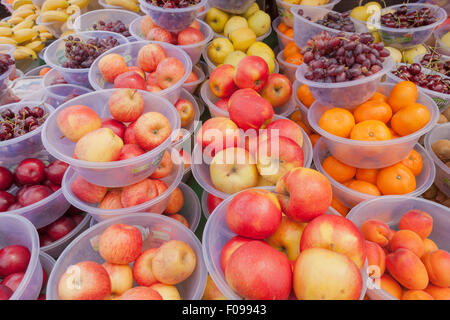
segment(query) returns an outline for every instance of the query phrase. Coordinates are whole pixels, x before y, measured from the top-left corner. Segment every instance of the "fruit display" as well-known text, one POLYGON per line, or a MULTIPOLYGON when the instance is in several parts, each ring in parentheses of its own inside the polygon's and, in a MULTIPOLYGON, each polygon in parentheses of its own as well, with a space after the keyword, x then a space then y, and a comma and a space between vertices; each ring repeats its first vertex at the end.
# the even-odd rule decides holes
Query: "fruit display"
POLYGON ((404 5, 395 9, 391 12, 382 14, 380 18, 381 25, 390 28, 398 28, 402 29, 413 28, 417 28, 430 25, 435 23, 437 19, 436 15, 437 11, 431 9, 426 7, 418 8, 414 8, 408 11, 408 6, 404 5))

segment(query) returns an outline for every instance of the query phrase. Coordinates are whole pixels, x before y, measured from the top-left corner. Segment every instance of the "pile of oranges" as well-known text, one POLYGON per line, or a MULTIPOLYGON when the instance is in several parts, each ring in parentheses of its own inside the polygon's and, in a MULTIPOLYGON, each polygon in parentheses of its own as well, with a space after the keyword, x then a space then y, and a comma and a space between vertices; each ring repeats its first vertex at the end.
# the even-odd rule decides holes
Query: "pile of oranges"
POLYGON ((294 31, 292 27, 290 27, 283 22, 282 22, 278 25, 277 29, 283 34, 289 38, 293 39, 294 37, 294 31))
POLYGON ((287 44, 283 51, 283 56, 285 60, 285 62, 296 65, 301 65, 303 62, 303 56, 301 53, 301 51, 295 43, 296 42, 292 41, 288 43, 287 44))

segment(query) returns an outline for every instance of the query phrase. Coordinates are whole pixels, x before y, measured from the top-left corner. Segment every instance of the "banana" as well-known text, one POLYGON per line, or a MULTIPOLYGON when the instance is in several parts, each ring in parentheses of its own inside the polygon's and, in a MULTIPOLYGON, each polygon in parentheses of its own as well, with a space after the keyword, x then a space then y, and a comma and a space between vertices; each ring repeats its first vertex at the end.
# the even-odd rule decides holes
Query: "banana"
POLYGON ((14 55, 15 60, 19 60, 28 59, 36 60, 37 58, 36 52, 33 50, 27 47, 23 46, 17 46, 15 50, 14 55))
POLYGON ((30 0, 14 0, 13 5, 13 10, 16 10, 23 5, 28 4, 32 4, 32 1, 30 0))
POLYGON ((39 34, 39 38, 44 42, 48 40, 50 40, 54 37, 53 36, 50 32, 42 32, 40 33, 39 34))
POLYGON ((33 4, 25 4, 21 6, 17 9, 13 11, 15 12, 19 12, 23 10, 27 10, 32 9, 30 10, 35 10, 38 8, 33 4))
POLYGON ((37 53, 41 51, 45 47, 45 43, 40 40, 35 40, 25 45, 25 47, 26 47, 36 52, 37 53))
POLYGON ((39 15, 38 11, 35 12, 35 13, 28 16, 23 20, 32 20, 33 22, 37 19, 39 15))
POLYGON ((64 22, 68 20, 69 16, 68 14, 63 11, 51 10, 44 12, 41 14, 41 18, 42 22, 64 22))
POLYGON ((139 12, 140 10, 139 6, 133 1, 131 0, 105 0, 106 3, 110 5, 113 5, 122 7, 128 10, 134 11, 135 12, 139 12))
POLYGON ((16 25, 12 28, 13 31, 17 31, 18 30, 31 28, 33 27, 35 23, 34 21, 29 19, 25 19, 25 20, 16 25))
POLYGON ((38 35, 38 32, 32 29, 33 28, 28 28, 26 29, 22 29, 14 31, 12 38, 14 40, 19 44, 32 39, 38 35))
POLYGON ((12 28, 13 26, 12 24, 6 21, 0 21, 0 27, 5 27, 12 28))
POLYGON ((70 5, 76 5, 81 9, 82 9, 88 6, 90 2, 90 0, 69 0, 70 5))
POLYGON ((55 10, 59 8, 63 8, 64 9, 68 7, 69 6, 69 2, 66 0, 45 0, 41 8, 42 13, 43 12, 51 10, 55 10))
POLYGON ((0 36, 5 37, 11 37, 13 34, 13 29, 8 27, 0 27, 0 36))
POLYGON ((24 21, 24 18, 20 17, 11 17, 11 18, 7 20, 7 22, 13 25, 16 25, 21 22, 24 21))
POLYGON ((0 44, 6 44, 17 45, 17 41, 16 41, 10 37, 8 37, 0 36, 0 44))
POLYGON ((12 17, 17 17, 26 18, 28 16, 35 14, 35 10, 31 9, 25 9, 27 10, 16 11, 18 12, 13 12, 12 17))
POLYGON ((81 9, 76 5, 71 5, 66 9, 66 13, 69 15, 71 15, 77 12, 80 12, 81 15, 81 9))

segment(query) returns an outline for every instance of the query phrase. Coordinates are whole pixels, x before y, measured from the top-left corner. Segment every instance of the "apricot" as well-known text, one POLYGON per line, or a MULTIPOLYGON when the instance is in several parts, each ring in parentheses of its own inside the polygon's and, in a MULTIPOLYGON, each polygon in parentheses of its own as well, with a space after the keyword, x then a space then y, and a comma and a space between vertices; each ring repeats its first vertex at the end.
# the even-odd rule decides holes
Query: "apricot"
POLYGON ((401 287, 393 278, 386 274, 384 274, 380 279, 380 287, 389 294, 398 299, 401 299, 402 295, 402 289, 401 287))
POLYGON ((424 254, 431 251, 431 252, 439 249, 438 247, 431 239, 427 238, 423 240, 424 246, 424 254))
POLYGON ((422 258, 422 261, 424 264, 428 273, 429 279, 432 284, 442 287, 450 287, 450 254, 443 250, 437 250, 435 251, 426 253, 422 258))
POLYGON ((427 288, 424 289, 424 291, 428 293, 436 300, 450 300, 450 288, 444 288, 436 286, 432 284, 429 284, 427 288))
POLYGON ((432 232, 433 220, 432 216, 425 212, 420 210, 411 210, 404 214, 399 221, 399 230, 410 230, 416 233, 423 239, 427 238, 432 232))
POLYGON ((366 255, 367 257, 369 269, 369 276, 375 276, 380 277, 384 274, 385 270, 385 261, 386 255, 384 251, 377 243, 365 240, 366 255), (378 270, 375 270, 375 267, 378 267, 378 270))
POLYGON ((403 293, 401 300, 434 300, 434 298, 428 293, 424 291, 420 290, 408 290, 403 293))
POLYGON ((389 227, 384 222, 377 220, 373 219, 369 219, 361 225, 360 229, 365 239, 376 243, 382 247, 384 247, 389 244, 389 239, 391 231, 389 227))
POLYGON ((394 252, 400 248, 405 248, 410 250, 416 254, 420 258, 424 253, 424 249, 423 240, 414 232, 410 230, 401 230, 397 231, 390 241, 389 244, 390 249, 394 252))
POLYGON ((401 248, 386 256, 386 267, 392 277, 396 280, 403 286, 409 289, 416 290, 422 290, 426 288, 429 282, 427 270, 418 256, 408 249, 401 248))

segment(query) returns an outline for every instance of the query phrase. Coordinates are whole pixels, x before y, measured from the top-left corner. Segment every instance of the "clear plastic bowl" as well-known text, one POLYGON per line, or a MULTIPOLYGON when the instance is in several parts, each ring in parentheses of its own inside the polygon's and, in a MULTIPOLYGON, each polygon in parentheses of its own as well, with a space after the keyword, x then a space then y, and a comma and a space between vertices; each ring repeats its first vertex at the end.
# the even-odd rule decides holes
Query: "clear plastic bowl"
MULTIPOLYGON (((441 205, 434 202, 419 198, 400 196, 388 196, 366 201, 353 208, 346 217, 359 227, 368 219, 375 219, 385 222, 390 228, 397 229, 398 223, 403 214, 414 209, 422 210, 430 214, 433 218, 433 228, 432 232, 428 238, 435 242, 439 248, 448 251, 450 250, 450 219, 448 219, 449 209, 441 205)), ((369 284, 367 291, 367 296, 372 300, 398 300, 384 290, 375 288, 369 284)))
MULTIPOLYGON (((207 192, 213 195, 222 199, 226 199, 230 194, 225 193, 218 190, 216 188, 212 182, 210 174, 210 159, 206 159, 206 156, 204 156, 201 147, 197 144, 195 144, 192 154, 192 162, 191 167, 193 175, 198 184, 207 192)), ((303 143, 302 150, 304 154, 304 163, 303 167, 308 168, 311 166, 313 153, 312 145, 310 140, 308 136, 301 127, 303 135, 303 143)), ((274 116, 274 120, 283 119, 287 118, 279 116, 274 116)))
MULTIPOLYGON (((47 87, 59 84, 68 84, 66 80, 66 83, 61 83, 57 81, 61 79, 65 81, 61 74, 55 69, 50 69, 42 78, 42 83, 44 88, 48 88, 47 87)), ((88 83, 86 86, 87 87, 91 88, 88 83)))
MULTIPOLYGON (((423 93, 419 91, 419 95, 417 102, 425 106, 430 111, 430 120, 426 126, 414 133, 400 138, 382 141, 370 141, 354 140, 333 135, 324 130, 318 125, 320 118, 325 111, 332 108, 331 106, 325 106, 316 101, 309 109, 308 114, 308 121, 311 126, 319 135, 323 136, 328 149, 334 157, 348 165, 360 168, 365 168, 369 169, 382 168, 395 164, 405 158, 418 141, 420 137, 430 131, 436 125, 439 115, 439 111, 436 105, 432 99, 423 93)), ((395 84, 385 84, 379 85, 378 92, 388 96, 395 84)))
POLYGON ((23 75, 26 76, 40 76, 40 71, 45 68, 49 68, 49 66, 45 64, 38 67, 32 69, 28 71, 23 75))
POLYGON ((214 7, 226 12, 239 15, 245 13, 255 1, 256 0, 209 0, 209 4, 213 7, 214 7))
POLYGON ((188 183, 188 182, 192 175, 191 171, 191 167, 190 166, 188 167, 184 170, 182 181, 184 183, 188 183))
POLYGON ((148 202, 136 206, 119 209, 100 209, 97 205, 93 205, 86 203, 78 198, 71 190, 71 184, 78 175, 72 168, 69 168, 64 175, 62 186, 62 191, 64 195, 71 204, 81 210, 88 213, 97 221, 102 221, 128 215, 134 213, 145 212, 149 212, 157 214, 161 214, 166 208, 169 200, 169 196, 172 192, 180 183, 184 170, 184 165, 177 151, 171 153, 173 163, 174 161, 174 166, 170 174, 161 180, 166 183, 168 189, 162 194, 148 202))
POLYGON ((284 56, 284 51, 280 51, 277 55, 277 57, 276 58, 280 66, 280 73, 284 74, 285 76, 289 78, 289 79, 293 84, 296 80, 295 74, 297 70, 300 65, 298 65, 286 62, 284 56))
POLYGON ((192 72, 197 76, 198 80, 193 82, 183 84, 183 89, 187 90, 189 93, 194 94, 194 93, 200 84, 204 82, 206 78, 206 76, 204 72, 201 68, 197 66, 193 66, 192 71, 192 72))
POLYGON ((450 25, 448 24, 443 24, 434 29, 434 30, 433 34, 436 41, 437 50, 438 52, 448 56, 450 55, 450 47, 445 45, 442 41, 441 38, 450 31, 450 25))
POLYGON ((203 190, 202 193, 201 201, 203 216, 204 216, 206 220, 208 220, 211 214, 208 209, 207 205, 207 201, 208 195, 209 195, 207 191, 203 190))
POLYGON ((48 245, 41 247, 41 252, 44 252, 49 255, 55 259, 57 259, 62 252, 67 246, 70 242, 87 229, 89 228, 89 221, 91 220, 91 216, 86 213, 83 219, 72 231, 62 238, 55 241, 48 245))
MULTIPOLYGON (((342 32, 342 31, 334 29, 315 23, 315 21, 323 18, 327 14, 331 12, 337 13, 322 6, 296 5, 291 8, 290 11, 293 15, 294 41, 300 49, 306 46, 308 41, 322 31, 327 31, 332 36, 336 35, 342 32), (299 15, 297 11, 302 8, 305 17, 299 15), (306 17, 310 17, 312 21, 305 18, 306 17)), ((369 31, 365 23, 359 20, 350 17, 355 27, 356 33, 364 33, 369 31)), ((354 34, 349 32, 343 32, 347 35, 354 34)))
POLYGON ((143 249, 154 247, 158 247, 163 243, 169 240, 178 240, 186 242, 194 250, 197 260, 195 270, 189 278, 176 286, 179 291, 182 298, 186 300, 200 300, 203 294, 207 278, 207 272, 202 253, 201 244, 193 232, 174 219, 162 215, 148 214, 141 213, 139 214, 131 214, 102 222, 85 231, 67 246, 57 261, 55 266, 49 278, 47 289, 47 300, 59 300, 58 289, 58 284, 61 277, 68 267, 82 261, 93 261, 102 264, 104 261, 98 252, 92 249, 91 240, 99 237, 106 228, 114 224, 123 224, 136 225, 148 229, 148 237, 144 242, 143 249))
MULTIPOLYGON (((185 99, 192 103, 194 107, 195 116, 193 121, 180 129, 183 134, 183 137, 179 139, 172 142, 172 147, 178 149, 178 150, 182 148, 186 145, 191 145, 191 138, 199 124, 200 116, 200 112, 197 101, 192 94, 191 94, 184 89, 182 89, 180 99, 185 99)), ((175 139, 178 135, 174 134, 175 139)))
POLYGON ((184 8, 163 8, 153 5, 149 3, 145 0, 138 0, 141 6, 141 10, 151 17, 155 24, 171 32, 177 32, 182 30, 190 26, 194 21, 197 17, 199 9, 205 5, 209 0, 200 0, 198 4, 194 5, 184 8))
POLYGON ((10 298, 10 300, 36 300, 38 297, 41 289, 43 278, 42 268, 39 259, 39 237, 36 228, 26 219, 17 215, 0 214, 0 248, 11 245, 21 245, 27 247, 31 254, 29 263, 23 279, 17 289, 10 298))
POLYGON ((285 46, 290 42, 294 40, 294 39, 289 37, 278 30, 278 27, 279 25, 282 21, 281 17, 278 17, 274 19, 272 23, 272 29, 276 32, 278 39, 278 46, 280 50, 284 50, 285 46))
POLYGON ((293 83, 293 92, 294 100, 296 104, 296 107, 298 107, 302 115, 302 121, 306 126, 307 128, 312 130, 312 128, 308 120, 308 112, 309 108, 308 108, 299 100, 297 96, 297 92, 298 88, 302 85, 298 80, 295 80, 293 83))
MULTIPOLYGON (((223 247, 232 237, 237 236, 229 228, 226 222, 226 213, 228 206, 231 201, 238 193, 226 198, 226 199, 218 205, 207 221, 203 234, 203 253, 207 269, 218 288, 229 300, 241 300, 242 298, 233 290, 229 286, 226 281, 224 274, 220 265, 220 255, 223 247)), ((367 260, 366 263, 361 269, 361 273, 363 281, 363 286, 360 298, 361 301, 364 298, 367 287, 367 275, 364 271, 367 265, 367 260)), ((331 206, 325 214, 330 214, 339 215, 331 206)), ((276 188, 269 188, 265 187, 264 189, 274 192, 276 188)))
POLYGON ((450 168, 444 162, 439 159, 431 148, 434 143, 435 142, 440 139, 450 139, 450 122, 435 126, 425 137, 424 145, 430 156, 433 160, 435 164, 436 170, 436 175, 434 183, 447 197, 450 197, 450 168))
MULTIPOLYGON (((31 157, 31 156, 40 152, 43 148, 40 134, 44 125, 41 125, 39 128, 22 136, 8 140, 0 142, 0 162, 8 164, 12 163, 17 164, 25 158, 31 157)), ((38 106, 43 106, 44 110, 48 113, 48 117, 54 112, 53 106, 45 103, 44 104, 40 101, 28 101, 24 102, 21 102, 0 106, 0 113, 6 109, 10 109, 14 112, 18 111, 23 107, 27 106, 31 107, 38 106)))
POLYGON ((76 94, 78 96, 88 93, 92 92, 92 90, 85 87, 75 85, 65 84, 57 85, 50 86, 45 88, 45 92, 44 101, 49 104, 53 105, 55 108, 62 104, 68 95, 72 94, 76 94))
POLYGON ((313 96, 317 102, 327 105, 349 109, 352 109, 366 101, 376 92, 383 77, 385 75, 391 71, 394 65, 393 57, 387 57, 384 62, 382 70, 368 77, 362 79, 337 83, 321 83, 308 80, 303 76, 308 70, 308 66, 304 63, 300 65, 296 72, 296 77, 298 81, 308 86, 313 96))
MULTIPOLYGON (((63 33, 68 31, 72 29, 73 24, 72 23, 73 19, 72 15, 67 21, 58 21, 46 22, 42 22, 42 17, 40 14, 36 19, 35 24, 45 26, 55 38, 59 38, 63 33)), ((84 8, 81 12, 83 12, 84 8)))
POLYGON ((101 10, 96 10, 84 13, 77 18, 74 23, 74 30, 76 33, 86 31, 95 31, 92 26, 102 19, 105 23, 118 21, 119 20, 123 23, 128 27, 130 27, 131 22, 136 19, 140 17, 137 13, 130 11, 126 10, 114 9, 105 9, 101 10))
POLYGON ((197 14, 197 19, 199 19, 203 21, 205 21, 206 17, 206 13, 208 12, 211 7, 212 6, 208 3, 210 2, 206 2, 203 7, 204 7, 204 9, 203 11, 199 11, 203 9, 200 7, 197 14))
MULTIPOLYGON (((59 72, 69 84, 73 84, 77 85, 86 86, 89 84, 89 70, 92 68, 77 69, 65 68, 61 66, 64 61, 66 61, 65 50, 65 38, 60 38, 47 47, 44 54, 44 61, 52 68, 59 72)), ((96 38, 103 39, 108 37, 112 37, 118 40, 119 44, 123 44, 128 43, 128 39, 119 34, 106 31, 88 31, 71 34, 67 36, 80 37, 83 41, 92 38, 96 38)))
MULTIPOLYGON (((104 162, 92 162, 79 160, 72 157, 76 143, 72 142, 67 139, 60 139, 63 135, 58 127, 56 119, 61 111, 73 105, 84 105, 88 106, 92 109, 102 118, 111 117, 108 108, 107 102, 112 94, 119 89, 110 89, 89 93, 75 98, 59 106, 46 122, 42 131, 42 141, 44 146, 50 154, 64 162, 69 163, 74 170, 91 183, 107 187, 120 187, 137 183, 152 174, 156 169, 160 162, 164 151, 169 148, 173 137, 169 137, 157 147, 150 151, 140 156, 130 159, 120 161, 104 162)), ((143 97, 145 102, 144 113, 152 111, 161 113, 167 118, 171 125, 172 132, 177 132, 180 128, 180 118, 177 111, 171 103, 161 97, 145 91, 139 91, 143 97)))
POLYGON ((43 101, 43 98, 45 91, 43 87, 43 78, 38 76, 29 76, 25 77, 18 78, 9 83, 9 90, 11 94, 17 97, 18 101, 43 101))
POLYGON ((190 187, 184 183, 180 183, 178 187, 179 187, 183 194, 184 198, 184 204, 182 208, 178 213, 186 218, 189 224, 189 229, 195 232, 199 224, 201 217, 201 205, 198 197, 194 190, 190 187))
MULTIPOLYGON (((434 91, 418 86, 419 91, 421 91, 434 100, 438 107, 442 110, 450 104, 450 94, 441 93, 434 91)), ((392 83, 397 83, 405 80, 398 77, 391 72, 388 72, 386 81, 392 83)), ((436 74, 440 75, 445 79, 450 79, 450 77, 444 75, 440 73, 433 71, 422 66, 422 72, 426 74, 436 74)), ((397 63, 394 67, 393 71, 398 67, 402 65, 409 65, 404 63, 397 63)))
POLYGON ((113 83, 109 83, 105 81, 99 70, 98 65, 99 60, 105 55, 113 53, 119 54, 125 58, 127 65, 137 65, 137 59, 139 50, 144 46, 150 43, 158 43, 165 50, 167 57, 174 57, 180 60, 183 64, 186 71, 184 77, 172 86, 157 93, 156 94, 168 100, 173 104, 178 100, 181 92, 182 86, 188 77, 192 69, 192 62, 189 56, 180 48, 171 44, 159 42, 145 41, 138 41, 118 46, 109 50, 98 57, 92 65, 89 71, 89 81, 92 87, 96 90, 110 89, 114 87, 113 83))
MULTIPOLYGON (((42 267, 45 271, 47 275, 47 277, 49 277, 52 271, 55 264, 56 264, 56 260, 53 257, 42 251, 40 251, 39 255, 39 259, 42 267)), ((41 289, 41 293, 45 293, 46 291, 46 286, 41 289)))
MULTIPOLYGON (((199 61, 203 50, 207 43, 211 41, 214 35, 214 33, 209 25, 202 21, 197 18, 200 28, 200 32, 203 34, 204 40, 200 42, 194 44, 186 45, 176 45, 188 54, 191 59, 193 65, 196 65, 199 61)), ((132 36, 138 40, 136 41, 147 41, 143 33, 141 32, 140 25, 141 22, 144 17, 139 17, 132 22, 129 29, 132 36)))
MULTIPOLYGON (((294 19, 292 14, 290 10, 295 5, 291 3, 286 2, 282 0, 278 0, 276 1, 278 12, 278 16, 281 18, 284 23, 290 27, 293 27, 294 23, 294 19)), ((330 0, 327 4, 321 5, 315 5, 315 7, 324 8, 330 10, 331 10, 342 0, 330 0)))
MULTIPOLYGON (((202 86, 200 91, 201 97, 206 104, 212 117, 229 117, 228 112, 216 106, 215 103, 220 99, 215 96, 211 91, 209 85, 209 79, 202 86)), ((295 102, 292 96, 287 103, 281 107, 273 108, 275 113, 280 116, 287 117, 295 110, 295 102)))
MULTIPOLYGON (((333 194, 344 206, 351 208, 360 203, 367 200, 379 198, 376 196, 365 194, 348 188, 335 180, 322 168, 322 163, 330 154, 323 137, 318 141, 315 145, 314 150, 314 164, 318 171, 325 175, 332 184, 333 194)), ((423 168, 420 174, 416 178, 416 190, 402 196, 419 196, 425 192, 433 183, 436 171, 435 166, 430 156, 422 146, 418 143, 414 146, 414 150, 418 152, 422 156, 423 162, 423 168)))
POLYGON ((424 43, 430 38, 435 27, 441 24, 446 20, 447 14, 445 10, 437 6, 420 3, 411 3, 407 4, 402 4, 390 6, 385 8, 379 12, 369 17, 367 24, 377 29, 383 42, 388 46, 404 50, 424 43), (383 13, 386 13, 397 9, 404 5, 408 6, 408 11, 423 8, 429 8, 435 12, 434 16, 438 19, 435 23, 422 27, 401 29, 399 28, 389 28, 381 25, 380 18, 383 13))

